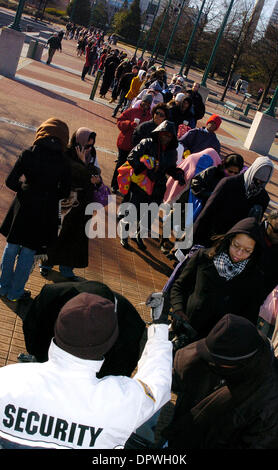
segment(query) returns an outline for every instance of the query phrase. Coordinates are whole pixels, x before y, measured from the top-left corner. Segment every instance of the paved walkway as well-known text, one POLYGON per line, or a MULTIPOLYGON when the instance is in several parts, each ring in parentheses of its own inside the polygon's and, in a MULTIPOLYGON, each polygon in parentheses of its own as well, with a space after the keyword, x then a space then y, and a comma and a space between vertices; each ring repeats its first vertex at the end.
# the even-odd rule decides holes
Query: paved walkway
MULTIPOLYGON (((1 140, 0 159, 1 168, 0 177, 0 216, 2 220, 15 194, 6 188, 5 179, 21 150, 32 144, 36 129, 39 124, 50 117, 55 116, 67 122, 69 126, 71 135, 78 127, 89 127, 97 133, 96 146, 105 184, 110 183, 117 151, 116 142, 118 130, 115 124, 116 120, 111 117, 113 105, 99 98, 97 93, 94 101, 89 99, 94 79, 90 76, 83 82, 80 77, 84 59, 76 56, 76 42, 63 40, 63 53, 56 52, 51 67, 45 64, 47 50, 45 50, 40 63, 24 57, 28 48, 25 44, 15 79, 0 77, 0 136, 1 140)), ((150 292, 161 290, 172 269, 172 264, 160 251, 156 240, 146 240, 148 250, 142 254, 133 243, 131 251, 124 250, 119 243, 119 239, 90 239, 89 246, 89 266, 85 269, 76 269, 76 274, 83 278, 105 282, 113 289, 125 295, 136 307, 145 321, 150 321, 149 311, 143 304, 150 292)), ((22 321, 15 305, 0 299, 0 366, 17 362, 18 354, 26 351, 22 329, 22 321)), ((218 134, 222 147, 222 153, 237 152, 241 153, 248 164, 252 163, 257 156, 254 152, 246 150, 243 146, 248 127, 240 125, 234 120, 223 114, 224 119, 218 134)), ((56 267, 50 278, 46 280, 40 276, 37 266, 29 279, 26 287, 31 289, 33 297, 37 295, 45 283, 60 282, 64 280, 56 267)), ((270 194, 272 207, 276 207, 278 203, 278 179, 277 166, 275 162, 275 171, 271 182, 267 188, 270 194)), ((204 123, 211 113, 220 111, 214 104, 207 101, 207 114, 200 125, 204 123)), ((271 150, 274 161, 278 153, 278 148, 275 143, 271 150)), ((0 252, 5 244, 5 238, 0 235, 0 252)), ((194 71, 191 79, 199 79, 194 71)), ((214 91, 219 91, 213 83, 214 91)))

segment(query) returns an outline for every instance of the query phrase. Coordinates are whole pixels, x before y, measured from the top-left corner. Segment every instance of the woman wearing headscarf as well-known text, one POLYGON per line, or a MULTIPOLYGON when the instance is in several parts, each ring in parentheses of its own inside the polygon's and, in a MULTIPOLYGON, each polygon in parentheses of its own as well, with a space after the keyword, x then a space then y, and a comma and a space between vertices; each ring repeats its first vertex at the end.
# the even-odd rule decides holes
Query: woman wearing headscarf
POLYGON ((139 94, 140 90, 141 87, 144 82, 146 75, 146 71, 142 69, 138 70, 138 75, 137 75, 133 78, 131 82, 130 87, 125 97, 127 100, 126 110, 129 107, 133 99, 139 94))
POLYGON ((100 169, 96 158, 95 143, 96 133, 90 129, 83 127, 73 133, 69 147, 66 152, 71 169, 72 178, 71 189, 71 199, 62 202, 62 215, 64 213, 62 224, 58 239, 49 248, 47 252, 48 259, 41 266, 40 271, 43 276, 47 276, 54 265, 59 265, 59 269, 61 273, 65 278, 73 280, 76 278, 72 268, 84 268, 88 266, 88 238, 85 232, 85 225, 90 216, 85 216, 85 208, 92 200, 94 189, 101 183, 100 174, 100 169))
POLYGON ((68 144, 69 134, 68 126, 62 121, 56 118, 50 118, 39 126, 32 147, 23 151, 17 160, 6 180, 6 186, 17 194, 0 228, 0 232, 5 236, 7 241, 2 258, 2 271, 0 279, 0 296, 7 296, 8 300, 14 301, 30 297, 30 291, 23 291, 32 268, 35 256, 45 255, 48 247, 57 239, 58 231, 59 200, 69 196, 71 183, 70 168, 64 153, 68 144))
POLYGON ((193 233, 194 244, 200 244, 206 246, 210 246, 211 242, 211 237, 216 234, 224 233, 240 220, 253 214, 255 209, 260 209, 261 217, 265 211, 269 202, 269 197, 265 187, 270 180, 274 168, 271 160, 267 157, 257 157, 251 166, 245 172, 230 178, 224 178, 219 182, 210 196, 195 223, 194 222, 193 233))
POLYGON ((199 338, 206 336, 219 319, 227 313, 244 316, 256 325, 263 294, 262 290, 263 278, 263 273, 260 268, 260 257, 262 256, 263 244, 260 227, 255 218, 249 217, 238 222, 224 235, 214 237, 212 247, 208 249, 200 248, 190 259, 170 290, 170 302, 174 313, 179 317, 189 322, 196 331, 199 338))

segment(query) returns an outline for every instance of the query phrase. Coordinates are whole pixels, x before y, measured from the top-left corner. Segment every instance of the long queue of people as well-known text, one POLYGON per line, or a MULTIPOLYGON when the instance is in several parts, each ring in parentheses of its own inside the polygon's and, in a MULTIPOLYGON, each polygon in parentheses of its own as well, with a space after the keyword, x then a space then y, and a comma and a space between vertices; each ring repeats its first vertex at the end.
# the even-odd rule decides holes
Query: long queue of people
MULTIPOLYGON (((50 118, 39 126, 32 146, 21 153, 5 183, 16 195, 0 228, 7 241, 1 263, 0 296, 12 302, 30 299, 31 293, 24 288, 35 262, 39 260, 41 275, 46 276, 56 264, 67 282, 46 285, 30 304, 23 322, 24 339, 33 363, 12 365, 0 368, 0 401, 1 405, 0 444, 1 448, 58 448, 93 449, 115 448, 224 449, 278 449, 278 366, 274 346, 277 342, 277 328, 266 337, 259 326, 263 306, 278 284, 277 265, 278 243, 278 212, 269 210, 270 199, 266 187, 273 175, 274 167, 269 157, 257 157, 249 167, 240 154, 221 155, 221 145, 215 133, 221 125, 220 115, 212 114, 202 128, 197 122, 205 116, 205 107, 196 83, 187 91, 183 77, 176 76, 168 86, 165 69, 144 69, 143 64, 131 63, 131 71, 124 70, 128 60, 119 61, 111 81, 104 69, 119 56, 119 51, 115 50, 103 60, 104 73, 100 93, 102 97, 111 90, 111 103, 119 98, 113 115, 125 106, 117 120, 119 152, 111 183, 112 193, 119 191, 127 205, 119 217, 122 228, 121 245, 128 250, 128 206, 140 209, 141 203, 166 203, 172 208, 168 216, 174 218, 175 203, 193 205, 193 244, 184 250, 162 292, 153 292, 145 302, 151 310, 151 324, 147 327, 134 306, 123 295, 96 281, 79 281, 72 269, 88 266, 88 239, 85 234, 85 208, 103 182, 95 148, 96 134, 92 129, 81 127, 70 136, 67 124, 59 119, 50 118), (172 419, 156 439, 155 430, 161 409, 171 399, 171 391, 178 395, 172 419), (148 337, 141 355, 140 350, 146 328, 148 337), (123 75, 116 72, 121 65, 123 75)), ((185 213, 170 239, 160 238, 160 246, 164 253, 177 260, 174 249, 167 250, 166 246, 182 239, 188 228, 188 221, 185 213)), ((141 235, 141 219, 137 218, 136 242, 139 250, 147 250, 141 235)))

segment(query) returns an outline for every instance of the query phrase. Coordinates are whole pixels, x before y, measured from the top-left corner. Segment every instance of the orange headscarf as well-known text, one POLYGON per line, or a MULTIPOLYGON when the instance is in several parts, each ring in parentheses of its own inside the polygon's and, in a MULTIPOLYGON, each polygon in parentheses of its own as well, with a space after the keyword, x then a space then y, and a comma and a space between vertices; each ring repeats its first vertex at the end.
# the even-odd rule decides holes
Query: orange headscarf
POLYGON ((69 129, 66 123, 57 118, 50 118, 41 124, 37 130, 35 139, 34 144, 38 143, 38 141, 47 137, 55 137, 60 140, 64 151, 68 145, 69 137, 69 129))

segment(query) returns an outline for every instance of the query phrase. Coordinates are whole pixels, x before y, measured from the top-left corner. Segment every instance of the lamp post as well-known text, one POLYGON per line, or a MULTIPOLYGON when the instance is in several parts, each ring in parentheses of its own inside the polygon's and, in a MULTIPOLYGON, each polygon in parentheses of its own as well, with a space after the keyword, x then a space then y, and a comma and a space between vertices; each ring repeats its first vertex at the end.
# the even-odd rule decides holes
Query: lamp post
POLYGON ((91 7, 90 20, 89 24, 91 27, 92 23, 94 14, 95 8, 97 4, 97 0, 94 0, 91 7))
POLYGON ((206 0, 203 0, 202 4, 199 10, 198 16, 191 34, 185 53, 183 59, 180 70, 180 75, 182 75, 184 67, 187 61, 188 55, 192 45, 199 23, 204 6, 206 0))
POLYGON ((73 22, 73 19, 74 17, 77 4, 77 1, 79 0, 74 0, 72 6, 72 8, 70 18, 70 22, 73 22))
POLYGON ((265 110, 263 114, 269 115, 270 116, 275 117, 275 109, 278 98, 278 86, 277 86, 274 94, 270 104, 266 111, 265 110))
POLYGON ((164 13, 163 17, 158 34, 155 41, 152 52, 151 57, 152 59, 154 55, 158 44, 158 42, 160 38, 161 33, 165 23, 166 18, 168 14, 168 12, 172 2, 172 0, 169 0, 167 7, 164 13))
POLYGON ((155 14, 153 15, 153 19, 150 27, 146 36, 146 38, 144 44, 142 54, 142 56, 143 58, 147 45, 151 30, 152 30, 154 23, 155 20, 160 6, 161 0, 158 1, 157 7, 155 11, 155 14))
POLYGON ((234 2, 234 0, 231 0, 230 3, 229 7, 226 13, 224 18, 220 29, 211 55, 202 79, 201 86, 206 87, 206 81, 208 77, 215 55, 221 39, 224 30, 229 16, 234 2))
POLYGON ((165 53, 162 64, 162 66, 163 68, 165 64, 170 50, 177 27, 182 13, 185 2, 185 0, 183 0, 182 3, 181 7, 174 26, 172 31, 171 35, 166 52, 165 53))
MULTIPOLYGON (((148 17, 147 13, 147 9, 146 12, 145 20, 143 26, 143 27, 140 32, 139 38, 137 42, 136 49, 134 53, 134 57, 136 57, 137 52, 141 41, 142 36, 144 32, 148 17)), ((154 0, 151 0, 151 6, 153 1, 154 0)), ((149 7, 149 4, 148 5, 149 7)))
POLYGON ((16 12, 14 20, 12 24, 8 26, 9 29, 13 29, 18 31, 21 32, 20 24, 21 18, 23 11, 25 3, 25 0, 19 0, 19 3, 16 12))

